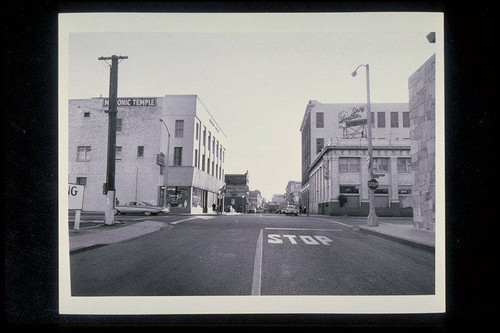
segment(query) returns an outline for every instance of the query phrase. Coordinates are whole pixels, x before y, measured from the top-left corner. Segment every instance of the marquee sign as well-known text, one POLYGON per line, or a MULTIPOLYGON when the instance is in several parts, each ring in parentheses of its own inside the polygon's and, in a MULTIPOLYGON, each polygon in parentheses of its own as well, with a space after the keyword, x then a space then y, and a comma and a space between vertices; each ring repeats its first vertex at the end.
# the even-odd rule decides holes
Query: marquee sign
MULTIPOLYGON (((117 106, 156 106, 156 98, 118 98, 117 101, 117 106)), ((105 98, 104 100, 103 98, 103 106, 109 106, 109 98, 105 98)))

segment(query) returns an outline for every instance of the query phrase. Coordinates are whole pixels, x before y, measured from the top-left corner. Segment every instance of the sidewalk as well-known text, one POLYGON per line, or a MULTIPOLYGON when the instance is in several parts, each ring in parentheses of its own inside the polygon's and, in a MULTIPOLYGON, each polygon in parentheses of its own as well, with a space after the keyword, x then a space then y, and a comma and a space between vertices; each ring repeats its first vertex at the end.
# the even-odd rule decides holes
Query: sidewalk
POLYGON ((130 224, 116 224, 109 226, 102 224, 92 227, 82 228, 78 231, 70 230, 69 244, 70 246, 70 252, 76 251, 103 245, 111 244, 136 238, 166 228, 170 228, 167 223, 156 221, 143 221, 130 224))
POLYGON ((403 243, 414 245, 418 247, 430 250, 435 250, 435 232, 428 230, 415 228, 413 225, 406 225, 383 222, 379 221, 379 225, 376 227, 372 227, 364 225, 358 227, 361 232, 372 234, 389 239, 391 239, 403 243))
MULTIPOLYGON (((372 227, 365 225, 359 225, 359 231, 365 233, 381 237, 402 243, 411 245, 428 250, 435 250, 435 232, 430 230, 420 229, 414 227, 412 218, 390 217, 378 217, 379 222, 377 227, 372 227)), ((327 218, 340 221, 348 219, 362 220, 366 221, 366 217, 343 217, 320 215, 311 215, 309 216, 327 218)))

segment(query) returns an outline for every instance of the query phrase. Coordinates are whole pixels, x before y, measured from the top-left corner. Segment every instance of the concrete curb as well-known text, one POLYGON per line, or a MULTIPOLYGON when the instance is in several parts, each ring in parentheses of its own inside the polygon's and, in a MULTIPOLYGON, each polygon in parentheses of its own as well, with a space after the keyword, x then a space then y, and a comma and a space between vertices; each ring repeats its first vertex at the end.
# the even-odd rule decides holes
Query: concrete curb
POLYGON ((425 250, 435 252, 435 245, 430 244, 426 243, 416 240, 390 234, 377 231, 365 226, 359 226, 358 230, 363 233, 374 235, 383 238, 398 242, 402 244, 409 245, 425 250))
MULTIPOLYGON (((139 238, 144 236, 167 228, 172 228, 168 224, 164 222, 152 221, 144 221, 138 223, 151 222, 155 224, 155 225, 139 232, 135 232, 129 236, 123 235, 114 239, 106 239, 100 240, 93 238, 90 241, 82 242, 83 244, 79 246, 71 247, 71 236, 69 241, 70 243, 70 253, 81 252, 88 249, 92 249, 107 245, 119 243, 139 238)), ((115 230, 123 229, 129 227, 133 227, 131 226, 123 227, 119 227, 115 230)), ((85 236, 81 236, 75 235, 74 237, 80 237, 85 238, 85 236)), ((104 232, 112 232, 110 230, 104 232)), ((75 242, 75 239, 72 240, 75 242)))

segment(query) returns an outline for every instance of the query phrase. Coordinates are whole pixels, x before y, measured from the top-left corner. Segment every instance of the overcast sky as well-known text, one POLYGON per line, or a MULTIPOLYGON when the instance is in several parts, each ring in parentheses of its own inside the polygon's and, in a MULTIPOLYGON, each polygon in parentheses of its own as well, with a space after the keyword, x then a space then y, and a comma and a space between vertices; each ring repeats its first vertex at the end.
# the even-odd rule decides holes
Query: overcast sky
POLYGON ((226 174, 249 172, 251 190, 259 189, 269 201, 274 193, 283 193, 289 180, 301 180, 301 153, 300 126, 308 100, 317 100, 322 103, 366 103, 366 85, 364 68, 355 79, 350 74, 360 64, 370 64, 371 102, 376 103, 395 103, 408 102, 408 77, 420 67, 441 45, 427 42, 426 35, 440 28, 440 21, 435 16, 399 14, 366 15, 346 14, 246 14, 173 14, 149 16, 116 14, 111 21, 107 16, 88 14, 61 21, 63 27, 62 52, 63 81, 68 83, 67 90, 62 91, 71 99, 78 98, 107 97, 109 93, 109 65, 97 58, 101 56, 121 55, 130 57, 119 64, 118 97, 157 97, 172 94, 197 94, 227 135, 226 174))

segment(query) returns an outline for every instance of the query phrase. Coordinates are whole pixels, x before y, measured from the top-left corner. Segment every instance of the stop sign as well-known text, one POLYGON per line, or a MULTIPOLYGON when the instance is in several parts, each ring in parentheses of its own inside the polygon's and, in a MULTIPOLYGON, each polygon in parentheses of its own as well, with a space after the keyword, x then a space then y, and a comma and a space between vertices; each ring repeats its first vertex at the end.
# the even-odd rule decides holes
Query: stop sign
POLYGON ((368 187, 373 190, 375 190, 378 186, 378 182, 377 180, 372 178, 368 182, 368 187))

